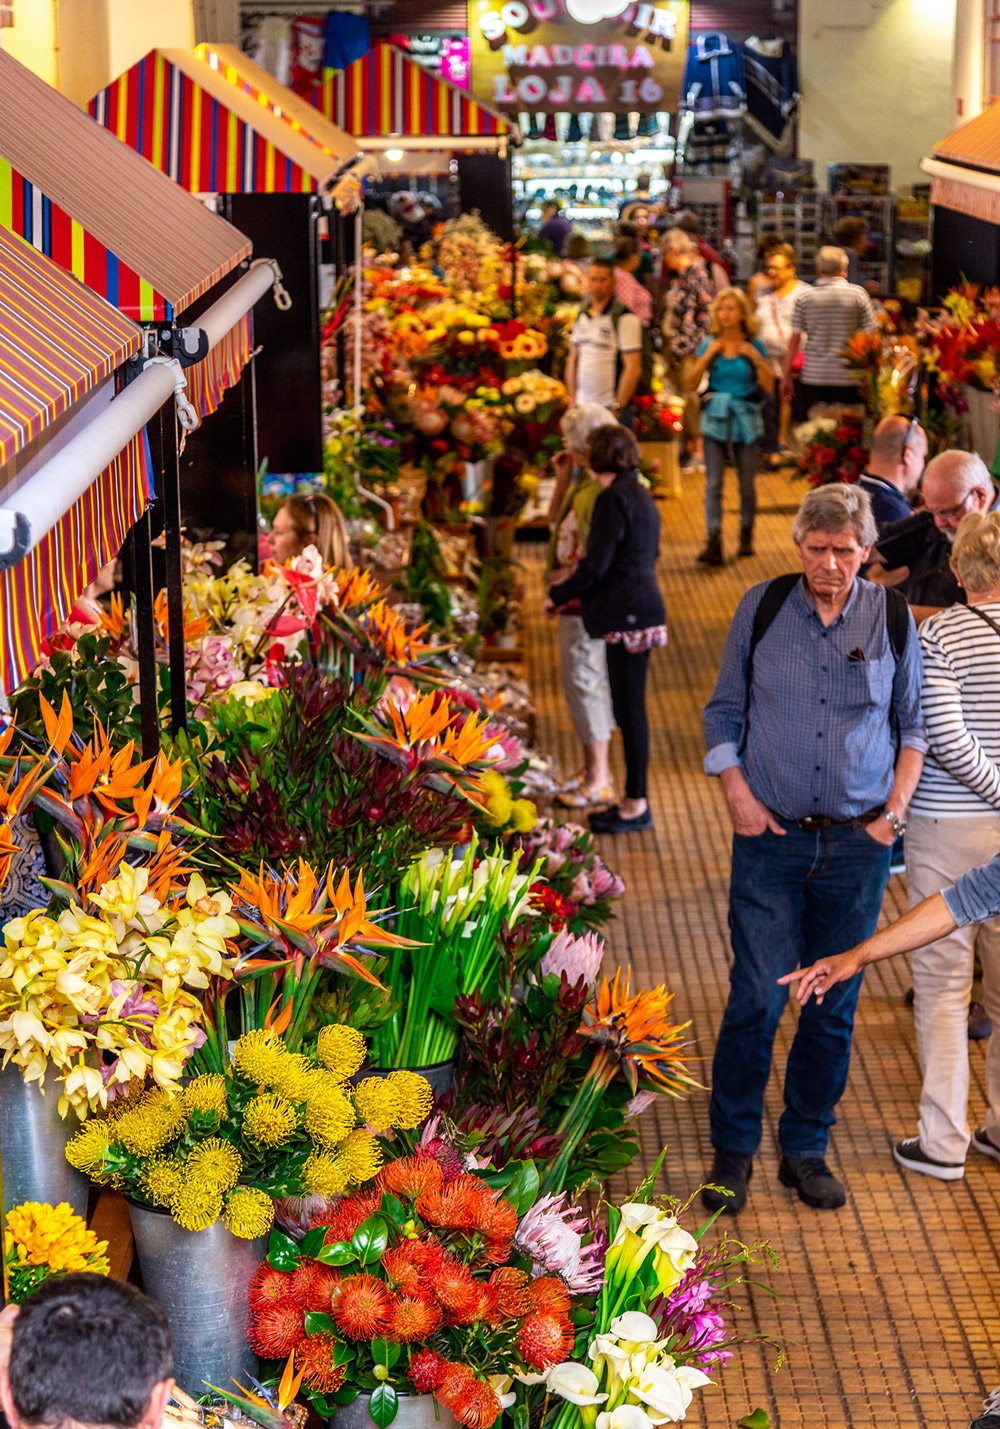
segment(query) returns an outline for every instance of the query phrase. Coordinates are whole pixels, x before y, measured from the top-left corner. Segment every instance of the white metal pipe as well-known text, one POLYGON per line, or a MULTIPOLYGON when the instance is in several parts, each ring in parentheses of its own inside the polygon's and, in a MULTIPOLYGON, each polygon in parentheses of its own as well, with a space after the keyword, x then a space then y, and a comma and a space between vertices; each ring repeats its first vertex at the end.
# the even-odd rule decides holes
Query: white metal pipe
POLYGON ((920 169, 931 177, 950 180, 993 193, 1000 193, 1000 176, 981 172, 956 164, 943 162, 933 158, 925 157, 920 162, 920 169))
POLYGON ((40 541, 75 504, 96 479, 174 393, 180 374, 180 365, 175 362, 149 366, 109 404, 102 416, 89 424, 46 463, 27 482, 0 505, 0 567, 5 568, 19 560, 40 541))
POLYGON ((251 264, 249 270, 191 324, 205 331, 208 337, 209 349, 215 347, 270 288, 280 285, 281 273, 276 263, 269 259, 258 259, 251 264))

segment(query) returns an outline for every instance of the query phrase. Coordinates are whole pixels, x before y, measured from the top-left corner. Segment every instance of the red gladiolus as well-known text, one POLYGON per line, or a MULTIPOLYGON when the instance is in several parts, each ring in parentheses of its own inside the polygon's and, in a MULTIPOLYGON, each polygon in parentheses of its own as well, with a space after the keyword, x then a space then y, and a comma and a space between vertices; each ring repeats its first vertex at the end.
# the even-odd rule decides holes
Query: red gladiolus
POLYGON ((338 1284, 331 1311, 335 1322, 343 1334, 351 1339, 366 1340, 384 1333, 388 1322, 390 1306, 389 1295, 384 1284, 368 1273, 361 1273, 344 1278, 338 1284))
POLYGON ((302 1306, 290 1300, 283 1304, 270 1304, 252 1313, 247 1329, 247 1339, 255 1353, 269 1359, 283 1359, 296 1348, 305 1336, 304 1313, 302 1306))

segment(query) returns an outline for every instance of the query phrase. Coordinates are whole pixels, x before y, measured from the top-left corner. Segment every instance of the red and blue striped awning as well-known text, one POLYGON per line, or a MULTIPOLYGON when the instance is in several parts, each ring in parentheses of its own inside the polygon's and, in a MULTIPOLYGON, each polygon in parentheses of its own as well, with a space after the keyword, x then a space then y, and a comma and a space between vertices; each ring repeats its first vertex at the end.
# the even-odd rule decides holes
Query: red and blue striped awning
POLYGON ((322 114, 355 137, 436 137, 453 141, 451 147, 462 147, 457 141, 466 138, 510 135, 512 126, 501 115, 475 101, 468 93, 430 73, 393 45, 378 45, 343 71, 326 70, 313 101, 322 114))

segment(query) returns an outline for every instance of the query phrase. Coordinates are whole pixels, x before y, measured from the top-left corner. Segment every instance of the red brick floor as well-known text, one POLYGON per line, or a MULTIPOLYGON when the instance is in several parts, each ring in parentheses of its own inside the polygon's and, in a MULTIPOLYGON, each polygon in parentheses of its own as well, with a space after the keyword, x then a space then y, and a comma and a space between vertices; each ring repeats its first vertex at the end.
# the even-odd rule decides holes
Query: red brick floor
MULTIPOLYGON (((746 1210, 729 1229, 745 1242, 768 1237, 780 1257, 779 1269, 766 1275, 781 1301, 747 1287, 736 1292, 739 1325, 781 1341, 788 1363, 774 1372, 775 1351, 755 1346, 695 1403, 687 1422, 722 1429, 761 1405, 775 1426, 962 1429, 1000 1378, 1000 1166, 970 1151, 966 1179, 946 1185, 897 1168, 889 1152, 895 1139, 915 1132, 919 1081, 912 1017, 903 1000, 910 976, 905 958, 871 969, 861 996, 851 1077, 831 1143, 830 1162, 849 1187, 849 1204, 839 1212, 812 1212, 778 1184, 775 1130, 781 1107, 779 1075, 773 1076, 766 1105, 764 1139, 746 1210)), ((685 499, 664 504, 661 573, 671 632, 669 647, 652 655, 649 704, 652 728, 651 804, 656 824, 653 834, 604 839, 603 854, 629 885, 610 933, 606 965, 630 962, 640 983, 666 983, 704 1058, 710 1058, 726 995, 729 953, 726 919, 730 831, 720 787, 702 774, 700 710, 711 688, 731 613, 748 584, 795 567, 787 527, 803 488, 782 476, 761 477, 757 556, 710 572, 693 562, 703 537, 699 478, 685 478, 685 499)), ((556 630, 537 614, 542 592, 542 549, 521 545, 527 585, 525 642, 539 714, 539 744, 555 753, 566 771, 575 766, 575 749, 560 692, 556 630)), ((678 1103, 665 1099, 642 1118, 643 1161, 648 1166, 666 1143, 666 1187, 679 1194, 700 1183, 711 1163, 705 1092, 678 1103)), ((982 1118, 982 1043, 972 1045, 973 1084, 970 1116, 982 1118)), ((897 876, 890 884, 885 911, 893 917, 906 906, 905 881, 897 876)), ((775 1064, 783 1066, 795 1014, 788 1011, 779 1030, 775 1064)), ((727 490, 726 540, 734 551, 738 524, 732 486, 727 490)), ((638 1172, 613 1190, 637 1184, 638 1172)))

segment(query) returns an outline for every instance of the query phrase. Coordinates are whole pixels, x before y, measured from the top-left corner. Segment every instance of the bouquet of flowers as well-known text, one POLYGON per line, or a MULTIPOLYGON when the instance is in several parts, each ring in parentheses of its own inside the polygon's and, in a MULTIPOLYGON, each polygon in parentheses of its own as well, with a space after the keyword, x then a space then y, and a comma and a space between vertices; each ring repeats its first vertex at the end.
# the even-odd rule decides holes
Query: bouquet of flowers
POLYGON ((696 1391, 712 1383, 708 1372, 722 1369, 743 1341, 726 1330, 722 1295, 742 1278, 741 1267, 763 1255, 776 1259, 765 1241, 749 1247, 726 1239, 704 1250, 700 1240, 710 1221, 692 1236, 679 1222, 692 1205, 669 1197, 659 1206, 649 1198, 659 1165, 632 1201, 609 1209, 610 1246, 605 1257, 604 1279, 584 1351, 546 1372, 546 1389, 564 1401, 555 1419, 555 1429, 633 1429, 684 1420, 696 1391))
POLYGON ((964 411, 966 403, 955 389, 960 382, 980 391, 995 391, 1000 350, 1000 289, 965 283, 947 294, 943 303, 944 311, 936 320, 921 312, 918 330, 922 343, 924 366, 938 376, 937 392, 956 413, 964 411))
POLYGON ((868 456, 867 450, 862 444, 862 425, 860 417, 852 413, 845 413, 838 417, 821 418, 795 428, 795 437, 801 453, 798 459, 798 473, 815 486, 837 482, 855 483, 864 469, 868 456))
POLYGON ((299 1244, 278 1232, 272 1233, 268 1257, 252 1282, 248 1339, 263 1359, 292 1362, 306 1394, 323 1417, 366 1392, 370 1419, 383 1429, 395 1418, 400 1393, 430 1393, 468 1429, 488 1429, 514 1397, 509 1392, 514 1372, 541 1373, 568 1355, 574 1340, 569 1294, 561 1280, 511 1265, 520 1212, 534 1200, 534 1186, 526 1182, 507 1197, 471 1173, 447 1177, 436 1159, 423 1155, 386 1163, 375 1183, 313 1218, 311 1230, 299 1244))
POLYGON ((683 430, 683 399, 669 395, 662 391, 633 397, 632 401, 635 417, 633 431, 638 441, 661 442, 677 438, 683 430))
POLYGON ((881 410, 879 381, 885 353, 885 339, 881 329, 870 332, 858 331, 853 334, 845 348, 839 352, 848 367, 858 373, 862 392, 869 410, 875 418, 879 417, 881 410))
POLYGON ((210 1228, 221 1216, 234 1235, 250 1239, 267 1233, 273 1222, 275 1198, 315 1193, 326 1196, 342 1193, 373 1178, 383 1161, 382 1137, 395 1129, 415 1128, 431 1111, 431 1091, 424 1078, 404 1071, 350 1085, 366 1056, 364 1038, 351 1026, 328 1025, 319 1032, 315 1058, 291 1052, 272 1029, 259 1029, 238 1039, 225 1072, 194 1077, 178 1096, 153 1088, 113 1104, 106 1116, 92 1118, 66 1146, 67 1160, 99 1184, 112 1184, 148 1206, 165 1208, 183 1228, 194 1231, 210 1228))
MULTIPOLYGON (((592 833, 580 825, 555 823, 550 817, 538 821, 531 831, 520 835, 516 844, 522 849, 522 868, 540 861, 540 876, 547 888, 560 897, 564 924, 574 933, 603 925, 613 914, 612 902, 622 896, 625 890, 624 880, 609 870, 595 849, 592 833)), ((539 897, 552 897, 539 888, 539 897)))
POLYGON ((65 1202, 54 1207, 46 1203, 26 1202, 12 1208, 6 1219, 5 1251, 8 1300, 17 1305, 49 1279, 73 1272, 88 1272, 100 1275, 109 1275, 110 1266, 106 1257, 107 1243, 98 1241, 96 1236, 65 1202))

